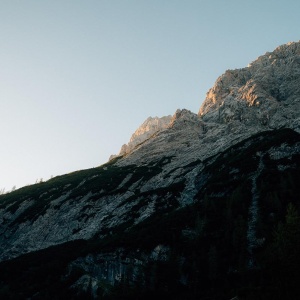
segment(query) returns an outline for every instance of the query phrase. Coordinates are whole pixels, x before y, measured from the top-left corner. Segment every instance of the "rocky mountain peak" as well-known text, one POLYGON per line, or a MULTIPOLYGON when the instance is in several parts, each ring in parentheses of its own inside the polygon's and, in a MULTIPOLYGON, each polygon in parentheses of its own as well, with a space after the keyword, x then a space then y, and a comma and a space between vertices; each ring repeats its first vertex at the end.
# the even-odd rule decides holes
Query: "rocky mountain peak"
POLYGON ((182 126, 182 123, 187 124, 192 124, 199 123, 200 119, 197 115, 189 110, 185 109, 177 109, 170 122, 169 127, 172 128, 179 126, 182 126))
POLYGON ((245 68, 233 70, 228 70, 221 76, 217 80, 215 84, 208 92, 205 100, 198 113, 204 121, 211 121, 219 123, 226 123, 234 121, 238 121, 247 125, 251 124, 257 126, 261 126, 269 128, 275 128, 286 126, 286 121, 290 119, 296 120, 292 126, 294 129, 298 129, 299 119, 298 109, 300 90, 300 42, 293 42, 278 47, 273 52, 269 52, 259 57, 245 68), (286 120, 282 118, 282 114, 286 116, 286 120))
POLYGON ((119 156, 126 154, 123 160, 118 161, 117 165, 144 164, 161 159, 163 156, 176 157, 177 164, 198 159, 204 159, 213 154, 223 151, 234 143, 259 132, 286 127, 300 132, 300 42, 283 45, 259 57, 245 68, 233 70, 228 70, 218 78, 214 86, 208 91, 207 96, 197 115, 186 109, 178 109, 173 116, 149 118, 135 131, 128 144, 122 146, 119 156))
MULTIPOLYGON (((142 124, 132 135, 128 144, 124 144, 121 148, 119 155, 123 155, 128 153, 133 150, 136 146, 142 143, 153 135, 159 132, 168 127, 173 116, 169 115, 168 116, 158 117, 148 117, 142 124)), ((115 157, 116 156, 112 156, 111 158, 115 157)))
POLYGON ((298 269, 290 266, 299 266, 300 240, 298 216, 300 187, 300 135, 292 129, 300 130, 300 89, 299 43, 290 43, 260 57, 246 68, 224 72, 210 91, 198 115, 186 109, 178 109, 173 116, 148 118, 133 134, 128 144, 122 147, 119 158, 98 167, 66 174, 0 196, 0 299, 7 299, 74 299, 125 298, 150 299, 157 298, 199 299, 236 298, 230 291, 237 290, 237 282, 250 281, 240 286, 241 296, 252 285, 251 299, 293 299, 300 299, 298 285, 300 274, 298 269), (285 223, 289 210, 294 221, 285 223), (277 282, 287 290, 278 293, 277 282), (291 284, 298 295, 290 294, 291 284))

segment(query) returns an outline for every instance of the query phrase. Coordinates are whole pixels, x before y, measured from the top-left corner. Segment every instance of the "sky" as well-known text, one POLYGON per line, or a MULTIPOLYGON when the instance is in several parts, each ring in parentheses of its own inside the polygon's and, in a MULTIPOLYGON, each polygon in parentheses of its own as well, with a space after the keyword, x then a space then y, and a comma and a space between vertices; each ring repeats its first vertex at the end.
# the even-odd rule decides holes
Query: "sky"
POLYGON ((171 115, 179 108, 185 108, 197 113, 206 94, 218 77, 227 70, 245 67, 259 56, 284 43, 300 40, 300 1, 292 0, 206 0, 9 0, 0 0, 0 134, 1 138, 0 157, 0 189, 11 190, 13 186, 19 187, 34 183, 38 179, 46 180, 53 176, 98 166, 106 162, 111 154, 118 153, 122 145, 128 142, 132 133, 149 117, 171 115))

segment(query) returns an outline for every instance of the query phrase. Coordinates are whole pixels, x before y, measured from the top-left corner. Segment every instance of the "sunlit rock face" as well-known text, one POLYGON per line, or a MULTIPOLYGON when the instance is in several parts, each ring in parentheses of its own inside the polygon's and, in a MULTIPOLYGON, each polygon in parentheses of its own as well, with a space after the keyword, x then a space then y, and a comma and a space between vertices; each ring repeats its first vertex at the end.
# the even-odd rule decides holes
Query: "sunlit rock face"
MULTIPOLYGON (((52 295, 53 285, 64 288, 56 299, 98 299, 107 296, 115 284, 118 288, 125 283, 130 286, 145 287, 147 291, 157 291, 158 299, 170 288, 175 288, 175 296, 181 289, 182 293, 177 299, 186 299, 186 291, 203 290, 206 284, 211 291, 208 279, 213 283, 224 281, 228 290, 235 290, 237 285, 227 286, 228 277, 241 282, 248 276, 244 271, 255 269, 255 283, 258 277, 275 279, 264 270, 257 276, 259 268, 270 264, 258 261, 274 250, 271 242, 277 224, 282 224, 288 203, 293 203, 299 208, 300 153, 299 116, 300 112, 300 43, 290 43, 260 57, 246 68, 227 72, 220 77, 213 88, 209 91, 198 115, 186 109, 178 109, 173 116, 149 118, 135 131, 127 145, 123 146, 119 155, 100 167, 74 172, 0 196, 0 294, 14 290, 15 294, 0 299, 41 299, 52 295), (218 277, 211 277, 218 261, 218 268, 218 277), (36 285, 38 276, 44 280, 42 285, 36 285), (65 295, 71 291, 75 292, 76 297, 65 295), (66 268, 57 268, 64 263, 66 268), (84 297, 80 297, 80 292, 84 292, 84 297)), ((205 299, 217 298, 221 295, 218 284, 218 296, 205 294, 205 299)), ((286 260, 291 265, 299 265, 299 260, 294 261, 286 260)), ((278 257, 294 255, 282 255, 281 249, 278 257)), ((189 299, 203 299, 199 296, 189 299)))
POLYGON ((199 114, 205 122, 229 123, 237 121, 247 125, 252 125, 269 129, 284 127, 291 127, 299 131, 299 120, 300 112, 299 108, 300 96, 300 42, 292 42, 277 48, 272 52, 268 52, 260 57, 243 69, 228 70, 221 76, 217 80, 215 84, 208 92, 205 100, 200 109, 199 114))
POLYGON ((147 119, 143 124, 133 135, 129 143, 123 146, 120 154, 127 156, 119 162, 120 166, 132 163, 145 163, 159 158, 163 155, 173 157, 177 164, 198 159, 205 159, 209 156, 224 150, 231 145, 258 132, 273 129, 288 127, 300 132, 300 42, 294 42, 278 47, 273 51, 261 56, 245 68, 227 71, 218 78, 214 86, 208 91, 207 96, 197 115, 185 109, 176 111, 173 117, 147 119))
POLYGON ((128 153, 132 150, 138 145, 142 143, 146 140, 148 139, 155 134, 168 127, 172 117, 169 115, 170 116, 165 116, 160 118, 158 117, 148 117, 143 123, 132 135, 128 144, 124 144, 121 148, 119 155, 123 155, 128 153))
POLYGON ((214 87, 208 93, 198 115, 186 109, 177 110, 172 116, 148 118, 135 132, 127 145, 123 146, 119 157, 100 167, 77 174, 71 174, 34 187, 10 195, 2 196, 0 203, 0 260, 8 259, 29 252, 77 239, 89 239, 96 235, 100 237, 110 233, 112 229, 128 222, 136 225, 162 209, 169 210, 189 205, 193 202, 200 188, 196 178, 204 169, 208 161, 233 145, 260 132, 281 127, 291 128, 300 131, 300 64, 299 43, 291 43, 279 47, 273 52, 260 57, 246 68, 227 72, 218 79, 214 87))
MULTIPOLYGON (((149 138, 145 140, 130 151, 128 151, 124 157, 116 163, 119 165, 138 164, 146 164, 160 160, 164 157, 174 158, 174 164, 179 165, 188 163, 196 159, 199 155, 194 156, 196 150, 203 141, 205 131, 203 122, 198 115, 186 109, 178 109, 172 117, 171 116, 167 127, 163 130, 157 132, 149 138)), ((170 162, 173 164, 173 158, 170 162)))

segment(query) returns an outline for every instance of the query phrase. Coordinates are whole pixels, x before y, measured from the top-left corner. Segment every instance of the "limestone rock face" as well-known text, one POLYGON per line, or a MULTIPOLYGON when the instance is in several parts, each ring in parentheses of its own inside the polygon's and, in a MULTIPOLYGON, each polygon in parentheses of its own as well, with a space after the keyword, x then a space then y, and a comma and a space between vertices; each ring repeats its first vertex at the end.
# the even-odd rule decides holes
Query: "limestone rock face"
POLYGON ((205 122, 229 123, 233 121, 238 121, 249 126, 253 126, 262 127, 266 129, 271 129, 283 127, 291 127, 299 131, 299 120, 300 112, 299 108, 300 96, 300 42, 292 42, 277 48, 272 52, 268 52, 260 57, 245 68, 234 70, 228 70, 221 76, 217 80, 215 84, 208 92, 205 100, 199 111, 199 114, 205 122))
POLYGON ((181 109, 183 110, 178 109, 173 116, 169 125, 169 128, 177 129, 181 129, 182 127, 196 128, 196 130, 203 125, 203 123, 197 115, 186 109, 181 109))
POLYGON ((150 161, 158 159, 162 156, 172 156, 178 165, 197 159, 204 159, 221 151, 241 140, 262 131, 287 127, 300 132, 300 42, 293 42, 278 47, 272 52, 268 52, 260 57, 243 69, 229 70, 219 77, 213 87, 208 91, 207 96, 197 115, 185 109, 176 111, 172 118, 168 117, 159 125, 159 118, 147 119, 144 123, 133 135, 129 143, 122 147, 120 154, 126 154, 123 160, 119 161, 119 165, 146 163, 150 161))
POLYGON ((24 192, 16 191, 10 195, 1 195, 0 208, 0 260, 9 259, 25 253, 45 248, 68 241, 80 239, 89 239, 96 235, 102 237, 110 233, 112 229, 128 222, 138 224, 149 217, 160 209, 172 209, 192 204, 204 179, 198 176, 204 169, 207 162, 237 143, 263 131, 284 127, 293 129, 300 132, 300 42, 278 47, 274 52, 263 55, 246 68, 227 72, 220 77, 213 88, 208 93, 198 115, 186 109, 177 110, 173 116, 149 118, 135 131, 128 144, 122 147, 120 154, 108 163, 97 168, 55 178, 36 187, 24 188, 24 192))
MULTIPOLYGON (((153 135, 166 128, 167 128, 171 120, 171 116, 169 115, 170 116, 165 116, 160 118, 158 117, 151 117, 147 118, 144 122, 133 134, 128 144, 124 144, 121 148, 119 155, 123 155, 128 153, 132 150, 138 145, 142 143, 153 135)), ((115 157, 114 155, 112 158, 115 157)))
POLYGON ((190 160, 192 160, 196 158, 194 151, 199 146, 199 142, 202 143, 201 137, 207 129, 206 128, 204 123, 198 115, 186 109, 178 109, 171 118, 167 128, 158 132, 130 151, 129 151, 125 157, 117 162, 117 165, 140 164, 147 164, 152 161, 160 160, 163 157, 176 157, 175 164, 180 164, 182 154, 184 158, 183 164, 190 160), (190 152, 191 158, 189 155, 190 152))

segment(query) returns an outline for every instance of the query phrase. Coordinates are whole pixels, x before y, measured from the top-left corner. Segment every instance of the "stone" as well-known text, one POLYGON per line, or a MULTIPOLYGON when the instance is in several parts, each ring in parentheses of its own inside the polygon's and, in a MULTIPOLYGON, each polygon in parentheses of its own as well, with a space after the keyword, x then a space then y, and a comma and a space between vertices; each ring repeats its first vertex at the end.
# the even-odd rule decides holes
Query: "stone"
MULTIPOLYGON (((132 135, 128 144, 124 144, 121 148, 120 153, 119 151, 119 156, 125 155, 131 151, 136 147, 141 144, 152 136, 166 128, 167 128, 171 120, 171 116, 170 115, 168 116, 164 116, 160 118, 158 117, 148 117, 143 123, 132 135)), ((116 157, 116 155, 112 155, 109 160, 116 157)))
MULTIPOLYGON (((172 201, 179 207, 191 204, 202 183, 196 179, 207 162, 233 145, 260 132, 284 127, 293 129, 300 132, 300 42, 283 45, 260 57, 244 69, 226 71, 209 91, 198 115, 186 109, 178 110, 172 116, 149 118, 135 131, 127 145, 123 145, 118 158, 99 168, 99 173, 109 174, 99 184, 99 190, 93 193, 88 188, 95 177, 88 177, 76 186, 65 185, 59 194, 53 194, 58 187, 54 185, 43 197, 44 209, 39 212, 37 204, 41 196, 32 196, 24 190, 24 194, 8 204, 0 206, 0 259, 5 260, 26 253, 76 239, 88 239, 96 235, 100 237, 109 234, 110 230, 132 219, 132 211, 136 209, 133 224, 137 224, 155 213, 158 201, 163 205, 169 205, 172 201), (183 190, 176 194, 169 186, 183 183, 183 190), (148 193, 147 202, 143 203, 144 199, 142 193, 148 193), (160 196, 164 189, 171 190, 166 195, 160 196), (112 167, 115 173, 109 173, 112 167), (84 192, 77 196, 79 190, 84 192), (25 215, 31 211, 31 216, 25 215), (115 187, 110 189, 110 184, 115 187)), ((6 199, 7 195, 1 195, 1 199, 6 199)), ((278 148, 273 155, 279 155, 278 148)))
POLYGON ((225 124, 234 121, 238 121, 249 126, 255 126, 267 129, 273 129, 283 127, 290 127, 299 131, 299 108, 300 86, 300 42, 293 42, 276 48, 272 53, 268 52, 260 57, 243 69, 228 70, 221 76, 217 80, 215 84, 208 92, 205 100, 199 111, 198 115, 206 122, 215 122, 225 124))

